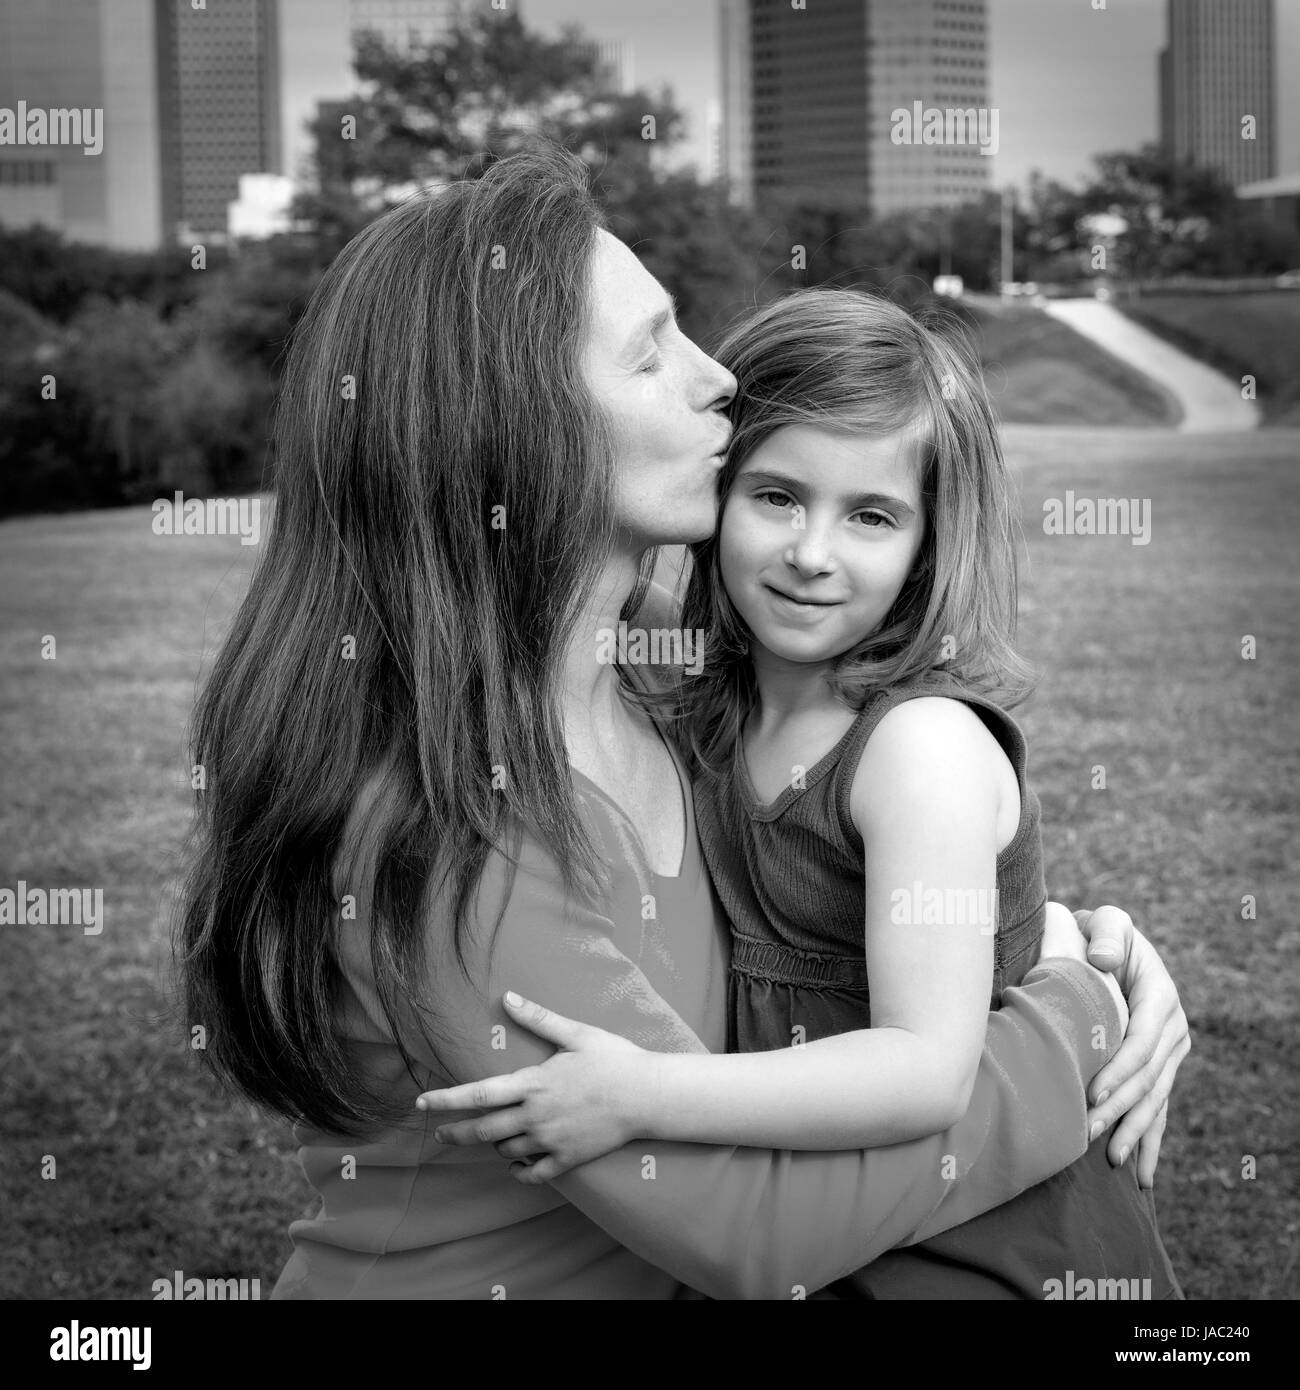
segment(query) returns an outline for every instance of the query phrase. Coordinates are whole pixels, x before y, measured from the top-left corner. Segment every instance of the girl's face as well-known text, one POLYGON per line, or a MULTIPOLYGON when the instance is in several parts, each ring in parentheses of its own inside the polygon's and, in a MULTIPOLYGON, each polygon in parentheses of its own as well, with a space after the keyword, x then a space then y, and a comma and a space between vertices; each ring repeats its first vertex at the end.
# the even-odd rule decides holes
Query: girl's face
POLYGON ((686 543, 711 537, 717 522, 717 481, 731 429, 724 411, 736 391, 735 377, 682 334, 675 322, 671 298, 624 243, 601 229, 592 261, 589 297, 591 324, 583 368, 589 387, 610 422, 615 441, 617 524, 632 548, 640 551, 653 545, 686 543))
POLYGON ((885 437, 838 434, 800 424, 779 428, 751 453, 737 474, 722 511, 718 556, 726 592, 751 633, 751 654, 756 664, 772 667, 826 663, 853 647, 882 623, 917 561, 927 522, 921 493, 922 463, 918 433, 910 428, 885 437))

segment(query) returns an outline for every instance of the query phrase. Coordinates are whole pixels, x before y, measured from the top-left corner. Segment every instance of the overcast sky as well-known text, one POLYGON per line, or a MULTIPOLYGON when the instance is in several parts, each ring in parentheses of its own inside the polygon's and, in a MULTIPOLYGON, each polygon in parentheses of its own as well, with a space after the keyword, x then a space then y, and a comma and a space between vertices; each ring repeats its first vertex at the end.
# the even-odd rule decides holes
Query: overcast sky
MULTIPOLYGON (((1091 156, 1102 150, 1133 148, 1157 136, 1156 56, 1164 41, 1165 0, 1106 0, 1105 10, 1093 10, 1093 0, 990 0, 991 104, 999 108, 1000 146, 993 162, 996 182, 1022 182, 1035 166, 1063 182, 1074 182, 1089 169, 1091 156)), ((521 15, 530 27, 552 32, 567 22, 578 22, 596 38, 624 40, 631 49, 636 83, 654 89, 667 82, 691 122, 684 158, 704 168, 707 160, 706 115, 709 101, 719 97, 716 7, 712 0, 518 0, 521 15)), ((1300 0, 1277 0, 1278 174, 1300 172, 1300 0)))

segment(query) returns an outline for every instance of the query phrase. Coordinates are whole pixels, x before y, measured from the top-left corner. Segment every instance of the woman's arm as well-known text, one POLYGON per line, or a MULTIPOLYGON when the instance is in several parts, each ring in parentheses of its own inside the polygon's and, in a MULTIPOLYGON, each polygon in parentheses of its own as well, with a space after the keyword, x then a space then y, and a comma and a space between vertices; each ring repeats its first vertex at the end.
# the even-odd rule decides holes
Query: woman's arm
MULTIPOLYGON (((1019 802, 1014 771, 986 726, 965 706, 950 700, 920 698, 890 712, 864 748, 852 789, 851 810, 865 846, 865 940, 872 990, 873 1026, 774 1051, 729 1055, 647 1053, 610 1034, 584 1031, 578 1044, 555 1054, 527 1084, 527 1128, 504 1133, 508 1115, 490 1130, 505 1156, 548 1155, 541 1169, 547 1180, 638 1137, 811 1150, 878 1147, 934 1134, 957 1122, 967 1109, 985 1036, 993 963, 998 825, 1018 822, 1019 802)), ((476 1135, 476 1124, 439 1130, 452 1141, 476 1135)), ((442 1105, 465 1104, 464 1092, 445 1094, 442 1105)))
MULTIPOLYGON (((1076 1160, 1086 1150, 1084 1087, 1119 1039, 1119 1015, 1101 978, 1084 964, 1064 961, 1032 970, 992 1017, 967 1113, 940 1135, 890 1148, 827 1153, 652 1142, 625 1146, 556 1180, 557 1190, 622 1244, 699 1291, 720 1298, 773 1298, 822 1287, 894 1246, 937 1233, 1001 1204, 1076 1160)), ((437 972, 442 1060, 457 1082, 536 1065, 551 1054, 550 1046, 517 1024, 499 1002, 506 988, 549 1001, 571 1018, 619 1033, 640 1046, 663 1052, 702 1051, 702 1044, 619 945, 635 949, 636 927, 622 941, 612 920, 565 898, 548 860, 522 865, 485 967, 480 948, 470 968, 477 988, 463 983, 450 959, 437 972)))

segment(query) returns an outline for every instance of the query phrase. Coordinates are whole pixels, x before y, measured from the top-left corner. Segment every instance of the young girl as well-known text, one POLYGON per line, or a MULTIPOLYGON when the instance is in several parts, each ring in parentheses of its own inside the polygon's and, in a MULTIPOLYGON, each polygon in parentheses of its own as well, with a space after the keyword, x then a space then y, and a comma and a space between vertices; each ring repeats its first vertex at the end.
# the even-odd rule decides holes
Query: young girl
MULTIPOLYGON (((734 330, 717 355, 739 381, 717 535, 695 547, 682 626, 707 632, 703 670, 682 676, 673 707, 690 752, 700 841, 733 932, 729 1055, 647 1053, 623 1039, 506 998, 514 1017, 563 1049, 541 1067, 420 1097, 423 1109, 507 1107, 490 1117, 445 1124, 435 1137, 449 1144, 496 1139, 524 1182, 542 1182, 636 1138, 813 1149, 878 1147, 944 1131, 965 1112, 983 1044, 987 1013, 1037 958, 1046 905, 1037 798, 1027 783, 1025 739, 1004 708, 1027 692, 1026 670, 1010 646, 1016 608, 1013 511, 995 420, 969 350, 887 301, 846 290, 806 290, 771 304, 734 330)), ((992 1212, 922 1244, 891 1252, 845 1281, 850 1297, 1182 1297, 1157 1232, 1152 1192, 1139 1187, 1134 1157, 1113 1170, 1099 1137, 1073 1167, 992 1212)))

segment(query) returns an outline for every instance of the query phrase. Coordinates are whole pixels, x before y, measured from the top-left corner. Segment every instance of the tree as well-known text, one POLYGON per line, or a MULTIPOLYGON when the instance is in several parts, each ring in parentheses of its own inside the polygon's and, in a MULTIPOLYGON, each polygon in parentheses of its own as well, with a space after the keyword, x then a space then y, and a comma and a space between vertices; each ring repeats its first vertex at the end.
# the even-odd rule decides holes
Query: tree
POLYGON ((382 209, 390 190, 476 175, 486 157, 501 157, 540 134, 596 164, 620 155, 647 160, 649 147, 679 140, 683 121, 668 92, 620 94, 610 91, 604 81, 595 44, 573 25, 553 40, 525 28, 517 13, 478 13, 456 20, 446 35, 407 51, 388 45, 375 33, 360 34, 353 65, 364 87, 351 101, 325 107, 315 124, 319 194, 299 204, 300 213, 319 223, 329 219, 339 230, 356 223, 358 210, 372 215, 382 209))
POLYGON ((1126 226, 1117 239, 1118 271, 1134 281, 1210 268, 1202 250, 1216 225, 1232 219, 1236 211, 1235 193, 1216 171, 1176 158, 1158 145, 1150 144, 1135 152, 1114 152, 1096 156, 1097 173, 1081 192, 1081 213, 1109 213, 1122 218, 1126 226))

